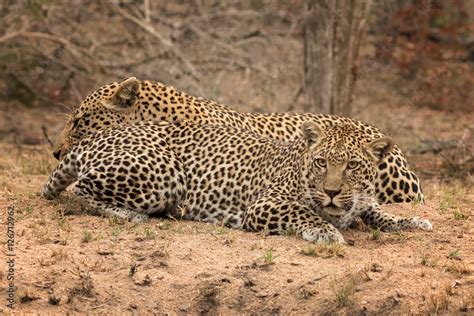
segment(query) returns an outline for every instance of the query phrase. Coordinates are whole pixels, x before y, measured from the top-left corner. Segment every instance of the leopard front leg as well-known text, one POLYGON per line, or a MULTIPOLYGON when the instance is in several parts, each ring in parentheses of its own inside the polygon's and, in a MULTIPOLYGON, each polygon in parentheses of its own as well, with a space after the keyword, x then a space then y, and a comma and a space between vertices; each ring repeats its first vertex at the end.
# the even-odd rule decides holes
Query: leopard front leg
POLYGON ((59 164, 55 169, 44 186, 42 188, 41 192, 41 196, 47 199, 52 199, 58 196, 63 191, 71 184, 77 180, 78 174, 75 161, 75 157, 71 157, 72 154, 68 154, 59 164))
POLYGON ((372 228, 377 229, 384 231, 393 231, 411 229, 420 229, 430 231, 434 228, 429 220, 423 219, 417 216, 416 217, 408 218, 401 217, 388 213, 382 211, 376 207, 371 207, 362 213, 361 217, 364 223, 372 228))
POLYGON ((258 199, 247 208, 242 227, 246 230, 251 231, 263 231, 268 234, 284 234, 285 232, 292 231, 299 235, 304 239, 311 242, 340 243, 345 243, 343 236, 333 225, 323 219, 310 208, 296 201, 287 200, 283 198, 276 198, 268 195, 258 199))

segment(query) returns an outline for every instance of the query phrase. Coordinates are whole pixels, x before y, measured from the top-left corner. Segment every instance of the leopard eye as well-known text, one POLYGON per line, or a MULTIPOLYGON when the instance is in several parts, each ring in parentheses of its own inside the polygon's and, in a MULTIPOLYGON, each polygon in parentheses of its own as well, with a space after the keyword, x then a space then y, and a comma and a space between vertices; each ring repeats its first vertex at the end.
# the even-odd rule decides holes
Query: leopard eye
POLYGON ((352 161, 349 161, 347 165, 347 169, 355 169, 359 166, 360 162, 355 160, 350 160, 352 161))
POLYGON ((316 158, 316 164, 320 167, 324 168, 328 165, 327 164, 326 160, 322 158, 318 158, 317 160, 316 158))

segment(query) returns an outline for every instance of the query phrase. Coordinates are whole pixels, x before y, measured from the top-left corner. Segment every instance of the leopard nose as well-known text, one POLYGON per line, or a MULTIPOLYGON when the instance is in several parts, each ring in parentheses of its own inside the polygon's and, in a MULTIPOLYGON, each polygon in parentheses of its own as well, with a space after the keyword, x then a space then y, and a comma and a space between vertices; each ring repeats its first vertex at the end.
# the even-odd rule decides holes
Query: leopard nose
POLYGON ((338 195, 340 192, 341 194, 341 189, 337 190, 332 190, 324 189, 324 191, 331 199, 338 195))
POLYGON ((57 150, 53 152, 53 157, 57 159, 58 160, 60 160, 61 154, 61 150, 57 150))

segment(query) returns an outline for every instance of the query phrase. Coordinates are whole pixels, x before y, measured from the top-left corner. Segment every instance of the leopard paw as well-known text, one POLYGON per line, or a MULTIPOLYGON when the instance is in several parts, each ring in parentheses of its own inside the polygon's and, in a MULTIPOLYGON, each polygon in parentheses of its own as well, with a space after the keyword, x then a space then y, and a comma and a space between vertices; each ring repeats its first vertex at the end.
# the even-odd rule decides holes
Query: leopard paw
POLYGON ((48 187, 47 185, 44 185, 42 189, 41 188, 40 196, 48 200, 51 200, 57 197, 58 195, 53 193, 48 187))
POLYGON ((133 223, 144 223, 149 221, 149 216, 145 214, 141 214, 137 213, 135 214, 129 218, 129 221, 133 223))
POLYGON ((322 230, 321 228, 313 227, 314 228, 307 229, 302 232, 302 238, 308 241, 318 243, 337 243, 344 244, 346 243, 342 234, 336 228, 332 227, 330 229, 326 229, 322 230))
POLYGON ((433 230, 433 226, 429 220, 420 218, 420 217, 417 216, 411 219, 412 222, 414 227, 417 228, 428 231, 432 231, 433 230))

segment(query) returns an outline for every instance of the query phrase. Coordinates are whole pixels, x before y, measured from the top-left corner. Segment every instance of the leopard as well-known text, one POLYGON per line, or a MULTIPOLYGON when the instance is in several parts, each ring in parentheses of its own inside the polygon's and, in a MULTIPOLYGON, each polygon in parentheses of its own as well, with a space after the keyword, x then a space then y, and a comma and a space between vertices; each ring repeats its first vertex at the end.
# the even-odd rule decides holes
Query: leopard
POLYGON ((385 157, 394 144, 388 136, 366 143, 363 132, 350 124, 335 125, 325 130, 310 121, 301 125, 301 136, 290 142, 284 142, 265 137, 248 130, 221 125, 202 124, 186 121, 169 122, 163 121, 147 121, 108 127, 88 135, 66 154, 43 187, 40 195, 48 199, 58 197, 69 185, 74 184, 72 192, 90 207, 106 216, 114 216, 134 222, 148 221, 150 216, 169 216, 180 219, 222 224, 234 228, 274 235, 291 231, 309 242, 346 243, 341 232, 347 228, 358 218, 371 227, 385 231, 419 228, 432 231, 432 225, 428 220, 417 217, 407 218, 396 216, 382 211, 376 198, 374 181, 378 162, 385 157))
MULTIPOLYGON (((90 93, 71 114, 53 150, 53 156, 59 160, 86 135, 110 126, 117 126, 127 123, 152 120, 163 120, 169 122, 185 120, 202 124, 222 125, 245 129, 275 140, 290 142, 301 136, 301 126, 307 122, 313 123, 324 129, 329 129, 335 125, 346 124, 352 125, 356 128, 361 130, 361 137, 368 143, 376 139, 386 137, 379 129, 360 121, 350 118, 324 114, 288 112, 284 113, 243 113, 214 101, 192 96, 164 84, 147 80, 141 81, 134 77, 129 77, 120 82, 114 82, 103 86, 90 93)), ((381 204, 400 203, 405 202, 424 203, 424 197, 418 176, 411 170, 400 148, 394 145, 384 159, 379 162, 375 179, 375 185, 376 197, 381 204)))

